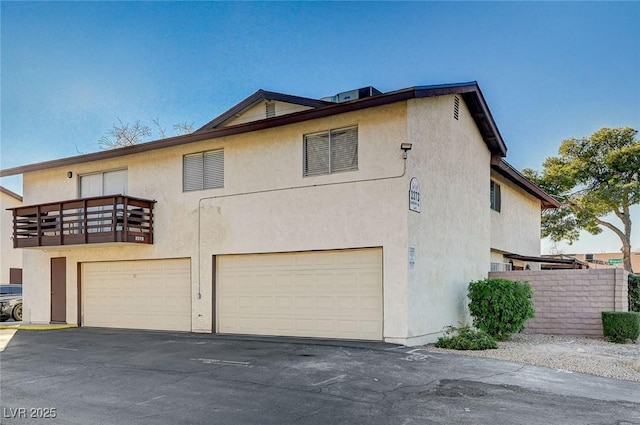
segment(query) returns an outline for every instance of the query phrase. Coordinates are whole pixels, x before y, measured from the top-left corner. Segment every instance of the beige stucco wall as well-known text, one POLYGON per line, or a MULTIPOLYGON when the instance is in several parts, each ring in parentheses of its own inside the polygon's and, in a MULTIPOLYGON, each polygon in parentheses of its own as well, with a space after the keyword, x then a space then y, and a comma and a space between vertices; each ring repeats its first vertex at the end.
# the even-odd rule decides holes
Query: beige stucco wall
POLYGON ((20 201, 12 196, 0 191, 0 279, 0 283, 9 283, 10 275, 10 268, 22 268, 22 249, 13 249, 13 217, 12 212, 5 209, 12 208, 22 205, 20 201))
MULTIPOLYGON (((453 118, 453 95, 406 101, 260 131, 95 162, 29 173, 24 176, 25 205, 78 198, 78 175, 117 169, 128 169, 128 195, 157 200, 154 211, 154 245, 99 245, 25 250, 25 311, 25 320, 42 324, 50 320, 50 258, 67 257, 67 322, 76 323, 78 264, 83 262, 145 259, 190 258, 192 269, 192 331, 209 333, 212 329, 212 255, 283 252, 374 247, 383 247, 383 269, 384 337, 386 341, 414 345, 435 340, 445 326, 468 320, 466 289, 469 281, 485 278, 489 269, 492 243, 489 201, 490 154, 462 100, 459 121, 453 118), (303 134, 357 125, 359 134, 359 169, 355 171, 303 178, 303 134), (182 188, 182 157, 186 154, 224 148, 225 188, 183 193, 182 188), (410 177, 417 177, 421 187, 422 213, 408 211, 408 194, 410 177), (408 247, 416 249, 416 267, 408 269, 408 247), (401 142, 414 143, 406 161, 402 159, 401 142)), ((503 208, 510 203, 506 186, 503 192, 503 208)), ((528 204, 512 202, 513 208, 531 208, 528 204)), ((521 246, 523 242, 505 242, 507 246, 521 246)), ((527 217, 525 231, 530 232, 530 221, 527 217)), ((529 254, 530 237, 524 243, 529 254)))
POLYGON ((25 204, 72 199, 78 197, 78 176, 90 172, 128 168, 129 195, 157 200, 154 211, 154 245, 69 247, 59 249, 27 250, 25 280, 32 285, 25 290, 25 319, 35 323, 47 323, 50 317, 49 264, 52 257, 63 256, 67 258, 67 322, 76 322, 77 288, 77 263, 92 261, 170 258, 192 258, 192 331, 211 332, 212 292, 211 255, 372 247, 383 247, 384 265, 384 335, 406 336, 406 241, 407 235, 405 199, 404 166, 399 144, 406 136, 405 103, 392 105, 256 132, 91 163, 30 173, 24 176, 25 204), (359 170, 325 176, 302 177, 302 134, 352 125, 359 126, 359 170), (225 188, 182 193, 182 155, 217 148, 225 148, 225 188), (73 171, 73 178, 67 179, 67 171, 73 171), (199 238, 198 220, 202 224, 199 238))
MULTIPOLYGON (((540 256, 540 239, 541 205, 540 201, 492 170, 490 178, 501 186, 501 211, 497 212, 489 208, 491 220, 491 248, 496 251, 527 256, 540 256)), ((487 182, 485 190, 487 194, 486 203, 489 204, 489 182, 487 182)))
POLYGON ((413 344, 435 341, 445 326, 454 325, 467 319, 466 287, 470 281, 485 278, 489 267, 489 211, 488 198, 490 153, 462 99, 460 103, 460 120, 453 118, 453 95, 428 99, 416 99, 408 102, 408 132, 413 148, 408 154, 408 173, 406 179, 404 207, 408 218, 409 246, 414 247, 416 259, 414 269, 409 271, 408 300, 409 336, 413 344), (409 180, 413 177, 418 177, 421 193, 421 213, 408 210, 409 180))

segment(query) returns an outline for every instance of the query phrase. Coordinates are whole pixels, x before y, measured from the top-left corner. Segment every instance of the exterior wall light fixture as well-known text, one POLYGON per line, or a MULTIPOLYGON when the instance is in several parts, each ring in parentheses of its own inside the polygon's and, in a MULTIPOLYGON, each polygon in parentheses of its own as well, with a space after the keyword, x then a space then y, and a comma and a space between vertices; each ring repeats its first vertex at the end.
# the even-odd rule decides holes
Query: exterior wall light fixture
POLYGON ((412 144, 410 143, 401 143, 401 150, 403 150, 403 159, 407 159, 407 152, 412 149, 412 144))
POLYGON ((67 173, 67 177, 70 178, 74 177, 73 176, 73 175, 72 171, 68 171, 67 173))

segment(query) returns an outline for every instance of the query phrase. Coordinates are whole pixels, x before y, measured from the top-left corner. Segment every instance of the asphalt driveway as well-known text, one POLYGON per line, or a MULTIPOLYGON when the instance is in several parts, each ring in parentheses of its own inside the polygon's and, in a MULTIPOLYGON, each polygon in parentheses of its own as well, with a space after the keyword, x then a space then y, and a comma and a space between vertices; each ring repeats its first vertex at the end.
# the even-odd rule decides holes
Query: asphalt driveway
POLYGON ((289 339, 248 339, 196 334, 79 328, 44 332, 18 331, 0 357, 1 423, 6 424, 279 424, 640 424, 640 385, 634 383, 494 360, 427 352, 423 350, 383 344, 321 342, 289 339))

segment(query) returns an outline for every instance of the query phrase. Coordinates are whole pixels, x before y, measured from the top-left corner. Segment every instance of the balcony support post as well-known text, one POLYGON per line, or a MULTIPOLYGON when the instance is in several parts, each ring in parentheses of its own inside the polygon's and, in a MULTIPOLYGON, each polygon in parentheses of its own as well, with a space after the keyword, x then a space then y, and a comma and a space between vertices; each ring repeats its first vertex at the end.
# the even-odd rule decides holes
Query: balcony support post
POLYGON ((87 205, 87 201, 85 198, 83 201, 83 217, 82 230, 84 239, 84 243, 87 244, 88 242, 88 218, 87 205))
POLYGON ((18 238, 17 227, 17 210, 14 209, 12 212, 13 214, 13 249, 17 248, 18 238))
POLYGON ((149 229, 148 227, 149 233, 149 243, 153 245, 153 233, 154 235, 153 228, 153 203, 151 203, 149 207, 149 229))
POLYGON ((128 215, 129 217, 128 210, 128 199, 126 196, 124 199, 123 224, 123 231, 122 229, 123 237, 124 241, 128 241, 129 232, 128 215))
POLYGON ((59 216, 57 221, 57 225, 56 227, 59 233, 59 245, 64 245, 63 229, 64 223, 64 212, 63 203, 59 203, 58 206, 59 206, 59 210, 58 212, 59 216))
POLYGON ((42 220, 41 213, 41 207, 39 204, 36 209, 36 232, 38 240, 38 246, 42 246, 42 228, 41 224, 42 220))
POLYGON ((118 233, 117 232, 117 207, 118 201, 117 203, 118 198, 114 196, 113 198, 112 196, 112 214, 111 223, 113 238, 114 241, 118 242, 117 237, 118 233))

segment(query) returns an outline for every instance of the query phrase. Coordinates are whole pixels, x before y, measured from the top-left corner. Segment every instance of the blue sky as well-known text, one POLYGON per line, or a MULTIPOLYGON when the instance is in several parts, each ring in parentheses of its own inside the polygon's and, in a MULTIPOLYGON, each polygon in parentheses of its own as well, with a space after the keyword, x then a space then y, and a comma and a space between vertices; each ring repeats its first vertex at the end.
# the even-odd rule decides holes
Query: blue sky
MULTIPOLYGON (((520 169, 527 167, 538 169, 545 158, 555 154, 563 138, 588 136, 601 127, 630 126, 640 130, 640 2, 453 2, 385 3, 349 2, 5 2, 1 2, 1 116, 0 167, 6 168, 99 150, 98 140, 119 118, 126 122, 139 120, 151 126, 155 117, 167 128, 182 121, 199 127, 260 88, 315 98, 371 84, 383 92, 418 85, 478 81, 509 150, 507 160, 520 169)), ((618 251, 621 242, 606 232, 596 238, 586 237, 572 247, 558 246, 563 251, 618 251)), ((635 207, 635 249, 640 249, 640 210, 635 207)), ((19 178, 3 178, 0 184, 21 193, 19 178)))

